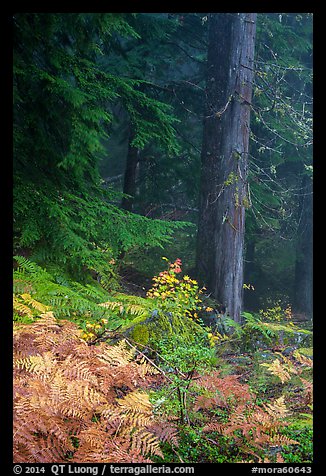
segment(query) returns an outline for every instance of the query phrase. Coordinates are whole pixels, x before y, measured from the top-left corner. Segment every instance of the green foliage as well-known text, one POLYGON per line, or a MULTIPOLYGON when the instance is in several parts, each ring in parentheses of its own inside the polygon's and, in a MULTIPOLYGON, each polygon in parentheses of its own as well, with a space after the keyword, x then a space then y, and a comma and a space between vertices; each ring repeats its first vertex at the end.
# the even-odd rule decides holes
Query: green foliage
POLYGON ((173 127, 175 120, 168 105, 152 97, 141 90, 144 85, 142 80, 125 77, 123 67, 116 75, 106 71, 99 59, 102 55, 109 55, 115 47, 117 36, 122 35, 136 39, 140 36, 129 23, 132 14, 93 14, 19 13, 14 15, 14 238, 16 254, 26 248, 33 253, 32 257, 40 263, 52 261, 63 266, 74 275, 83 276, 85 269, 96 270, 104 279, 113 269, 108 263, 121 252, 132 248, 163 245, 178 225, 161 221, 152 221, 143 217, 122 212, 116 205, 117 195, 102 188, 98 170, 99 160, 107 153, 102 142, 108 137, 114 116, 112 109, 119 103, 126 109, 135 132, 133 144, 141 149, 152 140, 169 153, 176 153, 178 148, 173 127))
POLYGON ((290 425, 282 430, 282 434, 292 439, 295 439, 298 443, 294 452, 293 448, 288 446, 284 446, 282 453, 283 458, 285 463, 309 463, 313 462, 313 429, 311 425, 302 425, 298 422, 290 425))
POLYGON ((287 323, 270 322, 262 321, 261 316, 245 312, 243 313, 246 322, 243 327, 238 329, 238 336, 241 336, 243 340, 242 343, 247 350, 261 347, 281 344, 281 345, 294 343, 302 345, 307 340, 311 339, 312 333, 310 330, 299 328, 291 322, 287 323))
POLYGON ((166 367, 177 369, 184 374, 195 371, 199 373, 204 373, 212 369, 217 362, 214 350, 210 349, 207 345, 207 338, 203 335, 195 339, 190 343, 180 336, 176 335, 170 338, 162 338, 158 344, 158 351, 160 356, 163 357, 166 367))
MULTIPOLYGON (((179 435, 179 444, 177 452, 172 452, 170 447, 167 444, 163 449, 166 461, 173 463, 216 463, 227 463, 231 461, 233 448, 229 443, 228 438, 222 437, 218 438, 218 444, 212 444, 203 432, 201 426, 193 425, 194 426, 185 425, 180 428, 179 435)), ((164 463, 164 460, 157 458, 157 462, 164 463)))
POLYGON ((86 268, 100 273, 104 280, 110 276, 114 278, 112 259, 117 257, 122 250, 127 250, 155 246, 160 246, 169 241, 174 230, 185 226, 185 223, 175 223, 151 219, 123 211, 108 201, 113 196, 98 187, 93 191, 71 194, 67 189, 58 191, 54 185, 48 182, 46 187, 34 190, 35 184, 17 181, 14 191, 14 214, 17 224, 15 242, 15 249, 30 248, 34 251, 32 257, 40 263, 51 261, 66 267, 71 273, 82 277, 86 268))
POLYGON ((51 309, 57 318, 70 318, 84 327, 87 320, 95 322, 106 319, 108 328, 116 327, 121 322, 121 318, 99 304, 104 301, 107 295, 106 291, 98 285, 88 283, 83 285, 58 275, 54 275, 39 266, 35 263, 20 256, 15 256, 18 267, 14 270, 13 281, 14 299, 21 301, 22 296, 30 295, 30 300, 25 297, 24 304, 35 309, 33 313, 24 312, 23 308, 16 307, 14 316, 14 320, 26 322, 25 315, 30 320, 51 309), (44 309, 39 306, 35 306, 31 299, 40 302, 44 309))

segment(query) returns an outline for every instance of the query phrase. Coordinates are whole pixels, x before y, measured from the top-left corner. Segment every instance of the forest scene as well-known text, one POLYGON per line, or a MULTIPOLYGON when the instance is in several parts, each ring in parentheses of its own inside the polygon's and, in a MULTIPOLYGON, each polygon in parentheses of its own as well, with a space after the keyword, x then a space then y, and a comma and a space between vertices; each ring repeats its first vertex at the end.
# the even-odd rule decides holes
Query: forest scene
POLYGON ((13 462, 18 463, 307 463, 313 463, 313 87, 313 15, 309 13, 16 13, 12 16, 13 44, 13 462))

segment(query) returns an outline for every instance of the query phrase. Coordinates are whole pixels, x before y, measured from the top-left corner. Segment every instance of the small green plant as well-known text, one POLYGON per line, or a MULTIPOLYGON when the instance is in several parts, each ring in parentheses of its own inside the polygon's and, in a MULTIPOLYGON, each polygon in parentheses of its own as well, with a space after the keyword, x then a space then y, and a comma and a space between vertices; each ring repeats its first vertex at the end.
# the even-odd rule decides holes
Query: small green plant
POLYGON ((167 372, 172 390, 168 398, 166 388, 162 394, 157 396, 165 411, 178 417, 181 423, 190 422, 192 418, 188 411, 190 402, 194 403, 191 392, 189 391, 193 378, 201 374, 205 374, 210 371, 216 366, 217 360, 213 349, 207 346, 207 339, 204 334, 201 338, 197 337, 196 341, 191 342, 185 341, 183 337, 176 335, 169 338, 164 338, 159 341, 157 353, 162 362, 162 368, 167 372))
POLYGON ((285 463, 309 463, 313 462, 313 429, 311 425, 307 425, 303 426, 298 422, 290 425, 282 430, 282 434, 289 438, 296 440, 298 444, 295 451, 293 451, 293 447, 285 445, 283 448, 281 453, 285 463))

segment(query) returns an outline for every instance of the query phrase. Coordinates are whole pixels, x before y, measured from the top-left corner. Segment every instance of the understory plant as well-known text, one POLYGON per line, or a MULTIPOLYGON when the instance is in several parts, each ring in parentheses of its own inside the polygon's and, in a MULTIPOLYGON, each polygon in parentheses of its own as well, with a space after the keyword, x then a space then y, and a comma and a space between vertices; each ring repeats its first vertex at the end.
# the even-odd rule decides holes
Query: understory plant
POLYGON ((177 445, 177 429, 173 422, 164 421, 154 414, 153 406, 149 399, 148 388, 153 385, 159 372, 149 361, 142 358, 122 340, 116 346, 104 344, 88 345, 80 336, 80 331, 74 323, 55 319, 49 311, 32 324, 14 324, 14 462, 21 463, 69 462, 82 463, 92 462, 137 463, 152 462, 153 456, 164 456, 160 447, 161 442, 177 445))
POLYGON ((272 358, 262 362, 263 353, 255 364, 251 353, 223 353, 221 343, 211 340, 214 333, 201 326, 195 315, 200 310, 204 313, 197 282, 186 276, 181 278, 181 260, 168 264, 168 269, 155 278, 146 298, 116 292, 108 293, 97 283, 88 286, 64 280, 24 258, 16 257, 18 266, 14 273, 14 364, 15 462, 190 462, 288 462, 311 461, 312 391, 312 359, 299 349, 292 350, 290 354, 283 353, 284 347, 280 346, 277 333, 283 324, 263 321, 257 316, 247 315, 243 326, 226 318, 227 327, 234 330, 229 341, 238 346, 249 335, 264 341, 272 351, 272 358), (268 392, 260 391, 254 378, 260 369, 269 387, 268 392), (135 337, 135 330, 149 333, 140 344, 135 337), (160 326, 160 317, 171 324, 170 333, 160 326), (183 323, 183 327, 173 326, 173 314, 183 323), (155 328, 155 340, 149 337, 155 328), (186 337, 191 328, 194 333, 186 337))
POLYGON ((202 300, 200 298, 200 293, 202 292, 196 280, 192 279, 187 275, 180 277, 177 276, 182 272, 182 263, 180 258, 177 258, 173 263, 169 262, 167 258, 163 257, 162 259, 167 262, 167 269, 159 273, 159 275, 154 277, 152 287, 147 293, 147 298, 155 299, 158 306, 161 309, 165 312, 171 312, 177 315, 182 316, 190 317, 194 319, 198 319, 198 312, 201 307, 202 300))

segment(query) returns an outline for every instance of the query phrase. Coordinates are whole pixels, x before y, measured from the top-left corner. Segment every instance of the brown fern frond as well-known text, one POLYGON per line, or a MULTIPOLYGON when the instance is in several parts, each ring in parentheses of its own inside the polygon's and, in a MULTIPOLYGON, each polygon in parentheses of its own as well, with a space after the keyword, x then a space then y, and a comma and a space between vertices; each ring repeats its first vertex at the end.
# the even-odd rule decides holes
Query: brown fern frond
POLYGON ((104 448, 104 444, 106 437, 105 431, 102 424, 94 423, 86 429, 81 431, 78 436, 79 442, 79 446, 84 447, 82 446, 89 447, 99 450, 104 448))
MULTIPOLYGON (((15 326, 14 331, 14 456, 16 462, 102 462, 151 462, 147 454, 163 456, 159 447, 160 441, 164 441, 164 431, 163 422, 156 420, 148 395, 143 390, 154 378, 142 370, 143 362, 135 362, 134 351, 129 349, 123 341, 114 347, 101 342, 98 346, 88 346, 79 336, 78 327, 69 322, 56 320, 51 312, 47 312, 32 324, 15 326), (162 425, 161 433, 150 428, 155 421, 158 426, 162 425)), ((165 435, 167 441, 169 436, 167 431, 165 435)))
POLYGON ((108 346, 102 345, 102 352, 98 355, 98 359, 102 362, 107 363, 113 366, 119 366, 127 365, 134 357, 134 351, 126 346, 125 341, 121 341, 115 346, 108 346))
POLYGON ((301 381, 303 384, 304 391, 305 401, 304 403, 307 405, 311 405, 313 402, 313 383, 301 377, 300 376, 301 381))
POLYGON ((220 397, 218 405, 236 405, 241 403, 245 403, 252 400, 252 396, 248 385, 240 383, 238 375, 228 375, 224 377, 220 377, 220 371, 215 371, 208 375, 205 375, 196 380, 196 385, 202 387, 216 397, 220 397))
POLYGON ((53 371, 54 367, 56 367, 57 363, 52 354, 48 352, 45 352, 41 355, 37 355, 22 359, 18 359, 14 362, 14 366, 24 370, 31 373, 34 373, 44 379, 48 377, 53 371))
POLYGON ((148 455, 154 455, 159 456, 163 458, 164 456, 160 448, 160 440, 152 433, 143 429, 139 429, 132 433, 131 440, 131 450, 136 450, 139 454, 148 455))
POLYGON ((141 392, 137 390, 128 394, 124 397, 118 400, 118 404, 126 411, 133 411, 141 413, 147 414, 151 413, 152 409, 152 405, 149 399, 148 393, 141 392))
POLYGON ((202 431, 205 432, 211 433, 212 432, 217 432, 223 434, 226 428, 227 427, 223 424, 215 422, 210 422, 212 423, 209 423, 203 427, 202 431))
POLYGON ((148 428, 148 429, 156 435, 158 439, 164 443, 168 443, 172 445, 177 447, 179 446, 178 435, 178 430, 177 426, 169 422, 163 422, 158 423, 156 422, 151 424, 148 428))
POLYGON ((284 435, 276 435, 271 437, 269 442, 269 446, 274 447, 279 447, 290 445, 296 445, 300 443, 284 435))
POLYGON ((143 377, 144 377, 147 375, 156 375, 160 374, 160 372, 157 367, 155 367, 143 356, 139 356, 136 360, 136 362, 140 364, 140 372, 143 377))
POLYGON ((198 395, 200 396, 196 396, 195 401, 194 410, 197 411, 201 409, 208 410, 215 407, 227 407, 227 405, 225 401, 221 395, 215 395, 211 396, 205 395, 198 395))
POLYGON ((293 355, 295 358, 301 365, 313 368, 313 361, 311 358, 307 357, 301 353, 297 350, 293 352, 293 355))
POLYGON ((62 375, 69 380, 81 380, 85 382, 87 381, 95 386, 99 384, 99 380, 92 369, 89 361, 84 360, 80 360, 80 356, 68 355, 65 361, 64 369, 62 375))

